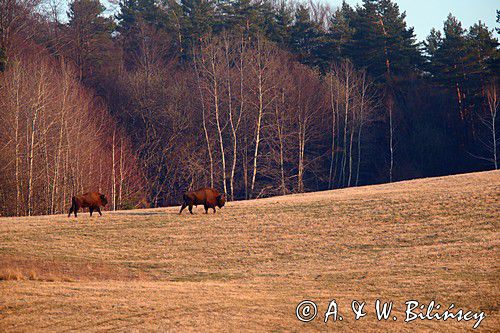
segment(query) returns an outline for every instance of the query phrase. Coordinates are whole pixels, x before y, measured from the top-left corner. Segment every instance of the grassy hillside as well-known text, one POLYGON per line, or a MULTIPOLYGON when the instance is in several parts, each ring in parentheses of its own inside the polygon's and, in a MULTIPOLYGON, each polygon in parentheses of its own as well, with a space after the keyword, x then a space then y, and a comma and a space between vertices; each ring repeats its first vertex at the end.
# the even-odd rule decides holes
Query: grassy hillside
POLYGON ((176 331, 238 330, 295 331, 329 329, 364 331, 463 330, 472 328, 474 321, 416 321, 404 324, 404 301, 414 299, 426 304, 433 299, 447 308, 450 303, 467 310, 484 311, 487 317, 481 322, 480 331, 495 331, 499 326, 499 253, 500 171, 410 181, 390 184, 230 203, 216 214, 202 214, 202 207, 196 208, 196 215, 177 215, 178 208, 105 212, 103 217, 90 217, 85 212, 76 219, 62 215, 25 218, 0 218, 0 331, 31 331, 36 328, 49 331, 82 330, 110 330, 172 329, 176 331), (318 317, 310 323, 299 322, 295 316, 295 307, 303 299, 315 300, 319 309, 318 317), (399 317, 397 321, 376 321, 373 303, 377 299, 394 302, 393 314, 399 317), (323 316, 329 301, 335 298, 344 321, 323 323, 323 316), (366 317, 355 322, 349 305, 353 299, 366 301, 366 317))

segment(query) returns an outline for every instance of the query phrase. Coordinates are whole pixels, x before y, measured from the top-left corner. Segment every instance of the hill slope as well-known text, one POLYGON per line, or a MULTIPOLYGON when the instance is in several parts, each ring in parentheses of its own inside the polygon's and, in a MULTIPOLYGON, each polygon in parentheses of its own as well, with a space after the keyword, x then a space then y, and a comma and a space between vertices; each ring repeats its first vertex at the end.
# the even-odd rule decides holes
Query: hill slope
POLYGON ((484 311, 487 317, 481 323, 481 330, 496 330, 499 326, 499 299, 498 234, 500 203, 500 171, 417 180, 390 184, 230 203, 216 214, 202 215, 202 207, 196 208, 196 215, 177 215, 178 207, 159 209, 107 212, 100 218, 81 214, 77 220, 63 215, 26 218, 0 218, 0 301, 0 331, 30 331, 35 328, 52 331, 109 329, 131 331, 143 329, 206 330, 259 330, 273 331, 335 328, 345 330, 392 330, 396 331, 470 329, 475 321, 416 321, 404 323, 405 300, 415 299, 427 304, 433 299, 447 308, 450 302, 465 310, 484 311), (303 299, 315 300, 319 309, 318 317, 310 323, 300 323, 295 316, 296 305, 303 299), (383 301, 394 301, 393 315, 398 317, 397 321, 376 321, 373 303, 378 297, 383 301), (323 316, 329 301, 335 298, 344 321, 323 323, 323 316), (366 301, 367 316, 355 322, 350 306, 352 299, 366 301))

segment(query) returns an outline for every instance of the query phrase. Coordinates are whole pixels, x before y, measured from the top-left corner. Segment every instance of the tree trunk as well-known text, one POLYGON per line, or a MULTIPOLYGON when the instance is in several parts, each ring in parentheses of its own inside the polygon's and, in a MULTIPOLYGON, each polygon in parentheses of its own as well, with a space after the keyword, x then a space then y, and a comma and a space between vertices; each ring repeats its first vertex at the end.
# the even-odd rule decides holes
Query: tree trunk
POLYGON ((304 191, 303 177, 304 169, 304 162, 305 140, 305 134, 306 136, 305 130, 306 126, 305 121, 305 119, 303 124, 301 119, 300 121, 299 119, 300 124, 299 125, 299 152, 298 173, 298 178, 297 176, 298 181, 297 186, 298 184, 298 192, 300 193, 304 191))
MULTIPOLYGON (((253 160, 253 169, 251 187, 250 192, 250 196, 253 197, 257 172, 257 160, 259 151, 260 137, 261 125, 262 121, 263 109, 263 90, 262 73, 259 67, 258 82, 258 92, 259 104, 257 124, 256 131, 256 137, 254 153, 253 160)), ((260 63, 259 66, 260 68, 260 63)))
POLYGON ((214 185, 214 167, 212 151, 209 137, 206 119, 205 108, 204 96, 202 86, 201 88, 200 75, 196 60, 193 63, 194 65, 198 88, 200 96, 202 112, 202 122, 207 148, 209 158, 210 172, 210 185, 213 189, 214 185))
POLYGON ((456 82, 456 86, 457 98, 459 108, 459 112, 462 122, 465 118, 463 110, 462 95, 460 87, 458 82, 456 82))
MULTIPOLYGON (((282 195, 286 194, 285 176, 284 169, 284 152, 283 133, 282 114, 279 110, 278 102, 275 106, 275 119, 276 123, 279 146, 279 157, 281 184, 280 183, 282 195)), ((281 105, 284 106, 284 93, 282 93, 281 105)))
POLYGON ((345 105, 344 124, 343 143, 344 147, 343 151, 342 166, 341 171, 342 185, 345 186, 346 169, 347 159, 347 130, 349 121, 348 118, 349 106, 350 92, 349 81, 350 75, 349 70, 346 66, 345 75, 345 105))
POLYGON ((51 214, 53 214, 57 211, 56 204, 56 196, 58 193, 59 187, 58 187, 60 180, 59 181, 60 168, 62 152, 62 148, 64 136, 65 121, 66 109, 66 99, 68 95, 68 83, 69 75, 64 71, 63 75, 64 80, 63 85, 61 114, 58 143, 57 148, 55 160, 54 172, 52 189, 51 198, 51 214))
POLYGON ((352 152, 353 143, 354 131, 354 121, 351 130, 350 136, 349 155, 349 173, 347 186, 349 187, 351 186, 352 172, 353 161, 352 152))
MULTIPOLYGON (((19 88, 20 89, 17 75, 16 76, 16 80, 15 84, 16 90, 16 99, 15 122, 15 170, 16 192, 16 216, 19 216, 21 212, 21 206, 20 208, 21 200, 21 190, 20 167, 20 151, 19 128, 19 120, 21 107, 20 104, 19 88)), ((18 74, 19 73, 16 69, 16 74, 18 74)))
MULTIPOLYGON (((392 182, 393 177, 394 155, 394 139, 393 116, 393 103, 392 88, 389 96, 386 96, 386 98, 389 98, 388 105, 389 112, 390 132, 390 164, 389 177, 389 181, 392 182)), ((384 44, 384 52, 386 59, 386 84, 392 85, 391 71, 389 58, 387 46, 387 42, 385 39, 384 44)), ((379 22, 382 28, 383 33, 386 38, 388 35, 381 17, 379 22)))
POLYGON ((392 101, 389 101, 388 105, 389 113, 389 121, 390 141, 389 147, 390 149, 390 161, 389 178, 389 182, 392 182, 393 178, 394 155, 394 140, 393 138, 394 134, 393 127, 393 113, 392 109, 393 109, 392 105, 392 101))
POLYGON ((115 129, 113 132, 112 143, 112 168, 111 173, 112 173, 111 177, 112 183, 112 210, 115 211, 116 209, 116 174, 115 169, 116 171, 115 162, 115 145, 116 141, 115 139, 116 133, 115 129))
POLYGON ((336 131, 335 127, 336 123, 336 113, 333 89, 333 75, 334 74, 330 73, 330 96, 332 121, 331 126, 332 131, 331 132, 332 139, 331 144, 331 158, 329 172, 329 180, 328 187, 329 189, 333 189, 334 181, 332 177, 333 175, 333 171, 335 156, 335 143, 336 131))
POLYGON ((39 79, 40 80, 38 89, 37 104, 33 116, 31 127, 31 137, 29 147, 29 154, 28 161, 29 159, 28 186, 28 216, 31 216, 33 212, 33 181, 34 174, 33 170, 34 166, 34 160, 35 142, 37 121, 39 113, 42 107, 42 99, 44 95, 44 78, 42 74, 39 79))
POLYGON ((224 148, 222 132, 220 123, 219 100, 218 80, 215 65, 215 57, 213 54, 211 57, 211 63, 213 79, 212 84, 213 82, 213 89, 214 105, 215 111, 216 123, 219 139, 221 154, 222 169, 223 185, 224 193, 227 193, 226 174, 226 165, 224 148))
POLYGON ((121 136, 120 139, 120 153, 119 170, 119 174, 120 182, 119 180, 118 200, 118 206, 121 210, 122 208, 123 188, 124 180, 124 176, 123 171, 124 167, 123 152, 124 154, 123 145, 123 136, 121 136))
POLYGON ((359 175, 361 160, 361 148, 362 130, 364 122, 364 110, 365 104, 366 82, 366 75, 364 72, 362 75, 362 84, 361 89, 362 87, 360 106, 359 120, 358 139, 358 150, 357 148, 358 154, 357 164, 356 177, 355 186, 358 186, 359 182, 359 175))
MULTIPOLYGON (((230 74, 229 44, 227 38, 224 39, 225 53, 225 62, 226 76, 228 99, 228 103, 229 119, 232 137, 232 141, 233 155, 231 168, 230 175, 230 197, 231 201, 234 201, 234 179, 236 166, 237 156, 237 130, 241 116, 243 108, 243 98, 241 98, 241 104, 239 116, 237 120, 237 124, 234 123, 233 115, 231 83, 230 74)), ((243 90, 243 79, 244 78, 240 77, 240 89, 243 90)), ((242 73, 242 68, 239 72, 242 73)), ((242 57, 240 57, 240 63, 241 61, 242 57)))
POLYGON ((498 170, 498 161, 497 148, 498 146, 496 130, 496 125, 497 117, 499 102, 497 98, 496 84, 492 83, 488 90, 487 95, 488 105, 491 117, 491 124, 492 146, 492 153, 493 162, 495 170, 498 170))
POLYGON ((245 188, 245 199, 249 199, 249 195, 248 176, 248 143, 246 134, 245 133, 244 142, 244 151, 243 158, 244 156, 243 167, 244 186, 245 188))

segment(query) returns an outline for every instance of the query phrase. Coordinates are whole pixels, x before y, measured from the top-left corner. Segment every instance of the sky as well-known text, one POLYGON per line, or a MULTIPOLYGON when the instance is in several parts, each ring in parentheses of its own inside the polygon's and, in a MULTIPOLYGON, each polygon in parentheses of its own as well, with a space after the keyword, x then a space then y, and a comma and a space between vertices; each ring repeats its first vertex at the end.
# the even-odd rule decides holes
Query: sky
MULTIPOLYGON (((406 11, 407 16, 406 21, 408 26, 413 26, 418 40, 425 40, 432 27, 442 30, 443 23, 450 12, 462 22, 462 27, 467 28, 480 20, 487 25, 490 30, 496 27, 500 27, 496 22, 496 10, 500 10, 500 0, 393 0, 399 5, 400 11, 406 11)), ((326 0, 330 5, 337 7, 341 2, 341 0, 326 0)), ((353 6, 363 1, 360 0, 346 0, 346 2, 353 6)), ((498 33, 494 35, 498 38, 498 33)))

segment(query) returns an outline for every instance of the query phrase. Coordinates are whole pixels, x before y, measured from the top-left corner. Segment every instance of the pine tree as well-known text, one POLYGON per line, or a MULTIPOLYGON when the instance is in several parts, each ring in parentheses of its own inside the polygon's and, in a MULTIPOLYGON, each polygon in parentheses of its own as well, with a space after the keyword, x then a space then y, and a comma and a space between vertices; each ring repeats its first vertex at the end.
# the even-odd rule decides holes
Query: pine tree
MULTIPOLYGON (((496 23, 499 24, 500 24, 500 10, 497 10, 496 13, 496 18, 497 16, 496 23)), ((497 33, 498 34, 500 34, 500 28, 498 27, 496 27, 495 30, 497 33)))
POLYGON ((217 32, 220 23, 217 19, 215 4, 213 0, 181 0, 182 16, 181 31, 183 38, 183 58, 189 58, 192 54, 192 48, 208 38, 215 32, 217 32))
POLYGON ((98 0, 76 0, 71 3, 67 14, 69 20, 67 25, 66 36, 70 45, 70 55, 79 70, 80 81, 91 74, 93 68, 100 65, 108 57, 107 53, 112 46, 111 34, 114 28, 114 24, 111 18, 107 18, 102 16, 105 9, 98 0))
POLYGON ((436 28, 432 28, 429 35, 424 43, 425 49, 428 57, 434 57, 438 49, 441 47, 442 43, 442 35, 440 31, 435 29, 436 28))
POLYGON ((468 46, 468 51, 465 57, 466 65, 466 69, 469 78, 475 81, 480 81, 484 83, 490 77, 495 75, 495 69, 493 66, 499 54, 498 45, 499 47, 498 39, 493 37, 493 32, 488 29, 485 24, 480 21, 470 28, 466 37, 468 46))
POLYGON ((138 24, 143 23, 149 24, 158 27, 162 27, 164 22, 163 18, 163 14, 159 9, 154 0, 123 0, 120 4, 120 13, 116 15, 116 18, 119 22, 118 31, 123 34, 129 33, 136 29, 138 24))
POLYGON ((224 0, 218 4, 220 16, 219 22, 222 29, 226 30, 238 35, 242 34, 248 38, 261 32, 265 33, 272 24, 274 12, 272 7, 269 2, 245 0, 224 0))
POLYGON ((161 10, 158 4, 153 0, 123 0, 120 4, 120 13, 115 16, 118 21, 117 31, 119 32, 119 40, 123 42, 124 60, 127 68, 133 68, 137 63, 139 58, 143 62, 147 57, 145 53, 145 43, 156 49, 165 49, 162 44, 168 41, 162 41, 158 43, 161 39, 166 39, 165 31, 169 28, 167 27, 168 17, 165 12, 161 10), (155 43, 151 39, 156 39, 155 43), (161 37, 157 36, 162 33, 161 37))
POLYGON ((353 41, 349 48, 348 54, 358 67, 366 67, 371 75, 379 82, 392 80, 396 77, 403 78, 415 70, 421 65, 422 61, 413 28, 407 28, 405 20, 406 14, 399 11, 399 7, 390 0, 363 0, 363 7, 356 7, 356 14, 353 18, 352 25, 354 29, 353 41))
POLYGON ((277 44, 285 49, 290 42, 290 37, 291 29, 293 21, 293 11, 284 0, 279 5, 275 10, 273 22, 267 35, 269 39, 277 43, 277 44))
POLYGON ((161 8, 164 12, 165 28, 172 36, 172 41, 173 45, 178 52, 178 55, 182 57, 184 54, 184 39, 182 34, 183 22, 183 13, 182 6, 175 0, 162 0, 161 8))
POLYGON ((320 45, 319 43, 321 35, 319 28, 316 23, 311 20, 308 8, 302 5, 299 5, 295 13, 295 21, 291 29, 289 47, 292 53, 296 55, 298 60, 304 64, 314 67, 318 66, 318 59, 317 52, 320 45))
POLYGON ((348 56, 349 45, 352 43, 352 38, 354 34, 355 30, 351 23, 356 14, 352 7, 348 5, 344 0, 342 6, 334 12, 329 21, 329 26, 327 40, 324 44, 324 55, 328 58, 329 62, 333 61, 337 62, 348 56))
POLYGON ((430 56, 430 71, 434 80, 443 87, 455 92, 456 100, 460 115, 463 119, 465 115, 464 107, 466 76, 466 60, 468 43, 465 35, 465 31, 462 27, 461 22, 456 19, 453 15, 449 14, 444 24, 444 37, 438 39, 439 35, 435 32, 428 37, 427 52, 430 56))

